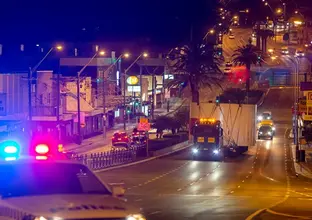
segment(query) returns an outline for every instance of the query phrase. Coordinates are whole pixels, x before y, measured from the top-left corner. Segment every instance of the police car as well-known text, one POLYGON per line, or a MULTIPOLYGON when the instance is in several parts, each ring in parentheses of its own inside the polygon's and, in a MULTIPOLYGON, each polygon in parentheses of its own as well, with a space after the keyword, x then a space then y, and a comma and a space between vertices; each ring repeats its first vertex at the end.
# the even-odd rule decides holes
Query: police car
POLYGON ((125 191, 121 184, 114 184, 108 185, 104 183, 86 166, 77 162, 65 160, 56 160, 47 156, 43 160, 44 153, 47 149, 41 146, 38 155, 28 157, 18 154, 21 152, 17 143, 10 141, 11 142, 1 143, 0 150, 1 161, 0 164, 0 219, 13 220, 65 220, 70 219, 133 220, 145 220, 139 209, 128 204, 123 197, 125 191))

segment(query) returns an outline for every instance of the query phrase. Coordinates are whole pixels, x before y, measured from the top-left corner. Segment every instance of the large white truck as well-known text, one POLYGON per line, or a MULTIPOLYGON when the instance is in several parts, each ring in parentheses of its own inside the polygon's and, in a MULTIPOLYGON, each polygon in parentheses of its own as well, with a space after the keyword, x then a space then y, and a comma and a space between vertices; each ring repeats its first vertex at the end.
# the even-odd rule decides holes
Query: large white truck
POLYGON ((190 111, 191 119, 191 137, 194 142, 194 146, 193 153, 199 154, 201 149, 206 149, 201 153, 208 152, 217 152, 218 148, 224 154, 238 154, 246 152, 250 146, 255 146, 257 135, 256 119, 257 113, 257 105, 244 104, 214 103, 200 103, 200 105, 192 102, 190 111), (214 138, 219 139, 218 144, 209 144, 209 137, 207 137, 213 133, 206 133, 206 138, 201 136, 205 135, 202 131, 200 136, 195 133, 200 130, 195 128, 203 125, 200 120, 204 122, 207 121, 215 121, 222 127, 221 135, 214 138), (198 142, 206 142, 207 139, 206 145, 198 142), (201 141, 197 141, 198 137, 201 141))

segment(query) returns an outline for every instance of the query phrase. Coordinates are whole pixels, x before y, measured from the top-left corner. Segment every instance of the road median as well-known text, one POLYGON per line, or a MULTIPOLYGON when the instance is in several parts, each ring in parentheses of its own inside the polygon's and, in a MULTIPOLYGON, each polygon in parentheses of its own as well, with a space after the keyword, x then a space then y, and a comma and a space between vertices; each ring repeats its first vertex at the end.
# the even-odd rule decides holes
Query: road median
POLYGON ((140 147, 135 147, 124 150, 113 150, 111 151, 88 155, 89 154, 81 155, 75 155, 70 159, 78 161, 86 165, 93 170, 100 172, 130 166, 146 162, 166 156, 185 149, 192 145, 187 141, 185 141, 180 143, 157 150, 149 152, 149 157, 146 156, 146 147, 138 146, 140 147))

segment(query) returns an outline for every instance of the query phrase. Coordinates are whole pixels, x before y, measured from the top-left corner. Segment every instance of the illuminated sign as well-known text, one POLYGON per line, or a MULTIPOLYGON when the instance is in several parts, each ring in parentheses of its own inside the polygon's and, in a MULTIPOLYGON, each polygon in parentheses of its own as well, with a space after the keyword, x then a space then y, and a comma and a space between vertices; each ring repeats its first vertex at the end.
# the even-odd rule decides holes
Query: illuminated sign
POLYGON ((127 84, 130 85, 135 85, 139 83, 139 78, 136 76, 129 76, 127 79, 127 84))

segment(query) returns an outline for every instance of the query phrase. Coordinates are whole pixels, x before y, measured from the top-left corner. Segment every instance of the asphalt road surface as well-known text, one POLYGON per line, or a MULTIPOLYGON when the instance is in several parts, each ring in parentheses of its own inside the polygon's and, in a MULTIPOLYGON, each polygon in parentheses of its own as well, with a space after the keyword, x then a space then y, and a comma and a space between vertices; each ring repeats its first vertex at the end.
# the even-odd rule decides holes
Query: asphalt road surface
POLYGON ((248 153, 238 158, 226 159, 222 162, 206 161, 192 161, 188 150, 171 156, 141 164, 99 173, 100 177, 107 182, 125 182, 127 187, 126 196, 130 202, 142 208, 148 219, 176 220, 185 219, 203 220, 210 219, 287 219, 300 216, 312 216, 312 181, 301 176, 297 177, 294 171, 290 147, 291 141, 285 138, 291 126, 291 109, 293 97, 293 89, 271 89, 265 102, 259 111, 272 111, 273 117, 276 123, 276 135, 272 141, 263 140, 257 141, 256 146, 250 148, 248 153))

